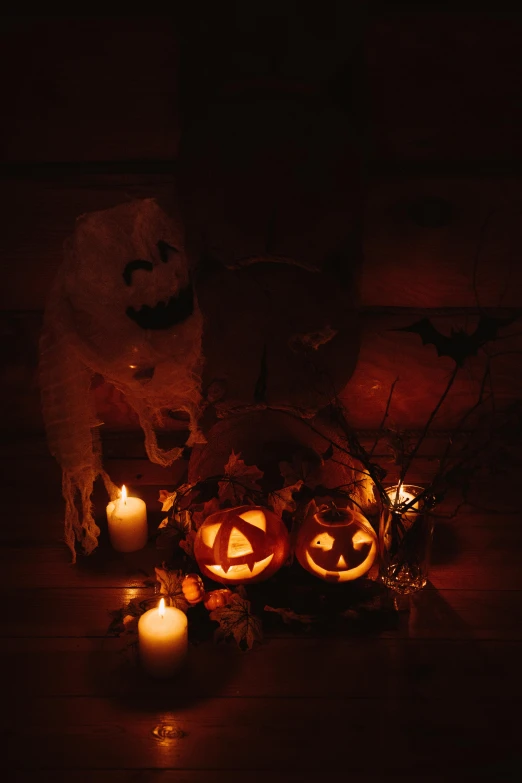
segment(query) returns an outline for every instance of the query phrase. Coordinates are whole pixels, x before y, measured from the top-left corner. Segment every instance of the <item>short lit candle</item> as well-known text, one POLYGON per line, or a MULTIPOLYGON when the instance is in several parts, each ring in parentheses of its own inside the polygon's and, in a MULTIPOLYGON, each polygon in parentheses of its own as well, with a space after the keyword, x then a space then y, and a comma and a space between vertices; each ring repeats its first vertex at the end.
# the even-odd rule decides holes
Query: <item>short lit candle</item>
MULTIPOLYGON (((400 484, 385 490, 390 498, 393 509, 398 506, 402 506, 415 500, 416 495, 413 494, 404 489, 404 485, 400 484), (399 490, 398 495, 397 490, 399 490)), ((416 517, 419 510, 419 503, 417 502, 404 513, 416 517)))
POLYGON ((114 550, 121 552, 133 552, 141 549, 146 545, 148 536, 146 506, 143 500, 132 497, 128 497, 125 485, 123 485, 120 498, 109 503, 106 509, 110 539, 114 550))
POLYGON ((188 641, 187 630, 187 618, 184 612, 174 607, 166 607, 163 597, 157 607, 146 612, 140 617, 138 625, 140 658, 145 671, 153 677, 164 678, 172 676, 182 665, 186 658, 188 641))

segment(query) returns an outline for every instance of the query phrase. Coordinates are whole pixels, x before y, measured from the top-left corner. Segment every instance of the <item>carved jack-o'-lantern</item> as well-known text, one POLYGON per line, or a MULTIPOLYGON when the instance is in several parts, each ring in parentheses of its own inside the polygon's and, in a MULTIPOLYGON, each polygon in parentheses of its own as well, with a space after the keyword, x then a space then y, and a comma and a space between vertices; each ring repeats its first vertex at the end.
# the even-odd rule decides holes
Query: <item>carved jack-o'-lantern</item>
POLYGON ((194 553, 199 567, 204 575, 223 583, 233 584, 264 581, 274 574, 284 563, 289 553, 289 540, 287 531, 281 519, 266 508, 245 505, 240 507, 221 510, 209 516, 198 531, 194 547, 194 553))
POLYGON ((305 520, 298 534, 295 553, 300 564, 311 573, 327 581, 340 582, 353 580, 365 574, 373 564, 377 550, 377 540, 374 532, 363 516, 359 512, 348 509, 328 509, 310 514, 305 520))

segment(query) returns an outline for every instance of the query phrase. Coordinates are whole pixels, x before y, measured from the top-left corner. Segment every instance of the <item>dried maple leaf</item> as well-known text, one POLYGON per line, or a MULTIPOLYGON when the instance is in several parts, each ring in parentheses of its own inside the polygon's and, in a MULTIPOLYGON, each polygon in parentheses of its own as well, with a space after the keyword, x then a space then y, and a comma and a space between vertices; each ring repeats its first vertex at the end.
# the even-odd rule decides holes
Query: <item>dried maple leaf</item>
POLYGON ((293 622, 298 622, 306 626, 309 626, 317 620, 313 615, 303 614, 299 614, 288 608, 275 608, 267 605, 263 608, 265 612, 272 612, 278 614, 285 624, 291 624, 293 622))
POLYGON ((137 631, 137 620, 146 610, 137 599, 133 599, 118 610, 111 611, 110 615, 112 619, 108 629, 108 633, 119 637, 123 632, 131 633, 137 631))
POLYGON ((169 511, 172 507, 176 499, 177 495, 177 491, 170 493, 166 490, 161 489, 159 492, 158 502, 162 503, 162 511, 169 511))
POLYGON ((185 535, 192 530, 193 526, 192 519, 192 513, 189 509, 185 509, 176 512, 172 514, 171 521, 171 525, 183 535, 185 535))
POLYGON ((268 500, 270 505, 272 506, 275 514, 282 516, 283 511, 287 511, 291 513, 295 512, 297 504, 292 495, 299 490, 303 484, 302 479, 293 484, 282 488, 269 494, 268 500))
POLYGON ((241 458, 240 453, 236 454, 233 450, 224 469, 225 479, 219 482, 219 498, 220 502, 230 501, 236 505, 242 503, 245 499, 249 499, 249 494, 261 492, 261 488, 257 482, 262 479, 264 474, 255 465, 247 466, 241 458))
POLYGON ((263 638, 261 620, 255 615, 251 613, 251 603, 235 593, 228 605, 216 609, 210 613, 210 619, 219 623, 219 626, 215 633, 215 640, 219 642, 233 637, 238 645, 243 651, 251 649, 256 641, 261 642, 263 638))
POLYGON ((188 608, 188 604, 183 595, 182 586, 183 576, 182 572, 155 567, 156 579, 160 586, 160 594, 166 597, 166 601, 168 605, 173 606, 185 612, 188 608))
POLYGON ((193 511, 192 516, 192 521, 197 531, 208 516, 220 510, 220 503, 218 498, 214 497, 203 504, 202 510, 197 511, 193 511))
POLYGON ((123 619, 123 623, 125 630, 125 632, 130 633, 135 633, 137 630, 138 617, 134 616, 130 614, 126 614, 123 619))
MULTIPOLYGON (((310 458, 306 456, 301 452, 296 452, 292 458, 292 462, 283 461, 279 463, 279 467, 281 474, 285 480, 285 486, 289 486, 301 481, 306 484, 311 478, 314 469, 314 465, 310 458)), ((317 454, 318 460, 322 459, 317 454)))
POLYGON ((196 536, 196 532, 193 530, 188 532, 185 538, 178 543, 180 547, 191 559, 195 560, 194 551, 194 545, 196 536))
POLYGON ((167 526, 169 522, 169 517, 167 516, 161 521, 158 527, 158 530, 167 527, 167 526))

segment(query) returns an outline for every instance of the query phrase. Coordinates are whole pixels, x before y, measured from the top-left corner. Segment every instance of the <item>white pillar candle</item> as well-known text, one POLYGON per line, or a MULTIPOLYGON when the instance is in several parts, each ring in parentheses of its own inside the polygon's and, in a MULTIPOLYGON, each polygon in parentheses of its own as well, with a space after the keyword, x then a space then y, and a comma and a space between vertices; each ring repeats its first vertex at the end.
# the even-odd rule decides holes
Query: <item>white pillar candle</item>
POLYGON ((188 641, 187 628, 187 618, 184 612, 174 607, 166 607, 163 597, 158 607, 145 612, 139 619, 138 628, 140 657, 145 671, 153 677, 164 678, 172 676, 182 665, 186 658, 188 641))
POLYGON ((121 498, 109 503, 106 508, 110 540, 114 550, 121 552, 132 552, 142 549, 147 543, 148 535, 146 505, 142 499, 127 496, 125 485, 123 485, 121 498))
MULTIPOLYGON (((416 496, 404 489, 404 487, 401 483, 398 488, 397 485, 386 490, 386 491, 391 500, 392 506, 396 508, 399 505, 404 505, 414 500, 416 496), (399 488, 399 492, 397 495, 397 490, 399 488)), ((412 522, 413 518, 418 516, 419 506, 419 502, 415 502, 405 513, 412 522)))

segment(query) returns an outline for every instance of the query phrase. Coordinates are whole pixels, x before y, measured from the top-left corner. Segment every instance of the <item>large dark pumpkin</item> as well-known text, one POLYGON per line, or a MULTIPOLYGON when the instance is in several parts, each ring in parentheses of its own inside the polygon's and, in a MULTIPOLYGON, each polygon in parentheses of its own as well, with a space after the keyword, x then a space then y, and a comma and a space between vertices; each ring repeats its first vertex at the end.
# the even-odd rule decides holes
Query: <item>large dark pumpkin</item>
POLYGON ((227 584, 234 584, 264 581, 274 574, 284 563, 289 553, 289 537, 285 526, 281 519, 268 509, 256 506, 243 505, 239 507, 221 510, 209 516, 200 528, 195 541, 194 553, 201 572, 212 579, 227 584))
POLYGON ((349 509, 328 509, 309 514, 303 523, 297 538, 295 553, 300 564, 312 574, 327 581, 336 582, 351 581, 365 574, 372 567, 377 551, 377 541, 375 533, 367 521, 359 512, 349 509))

